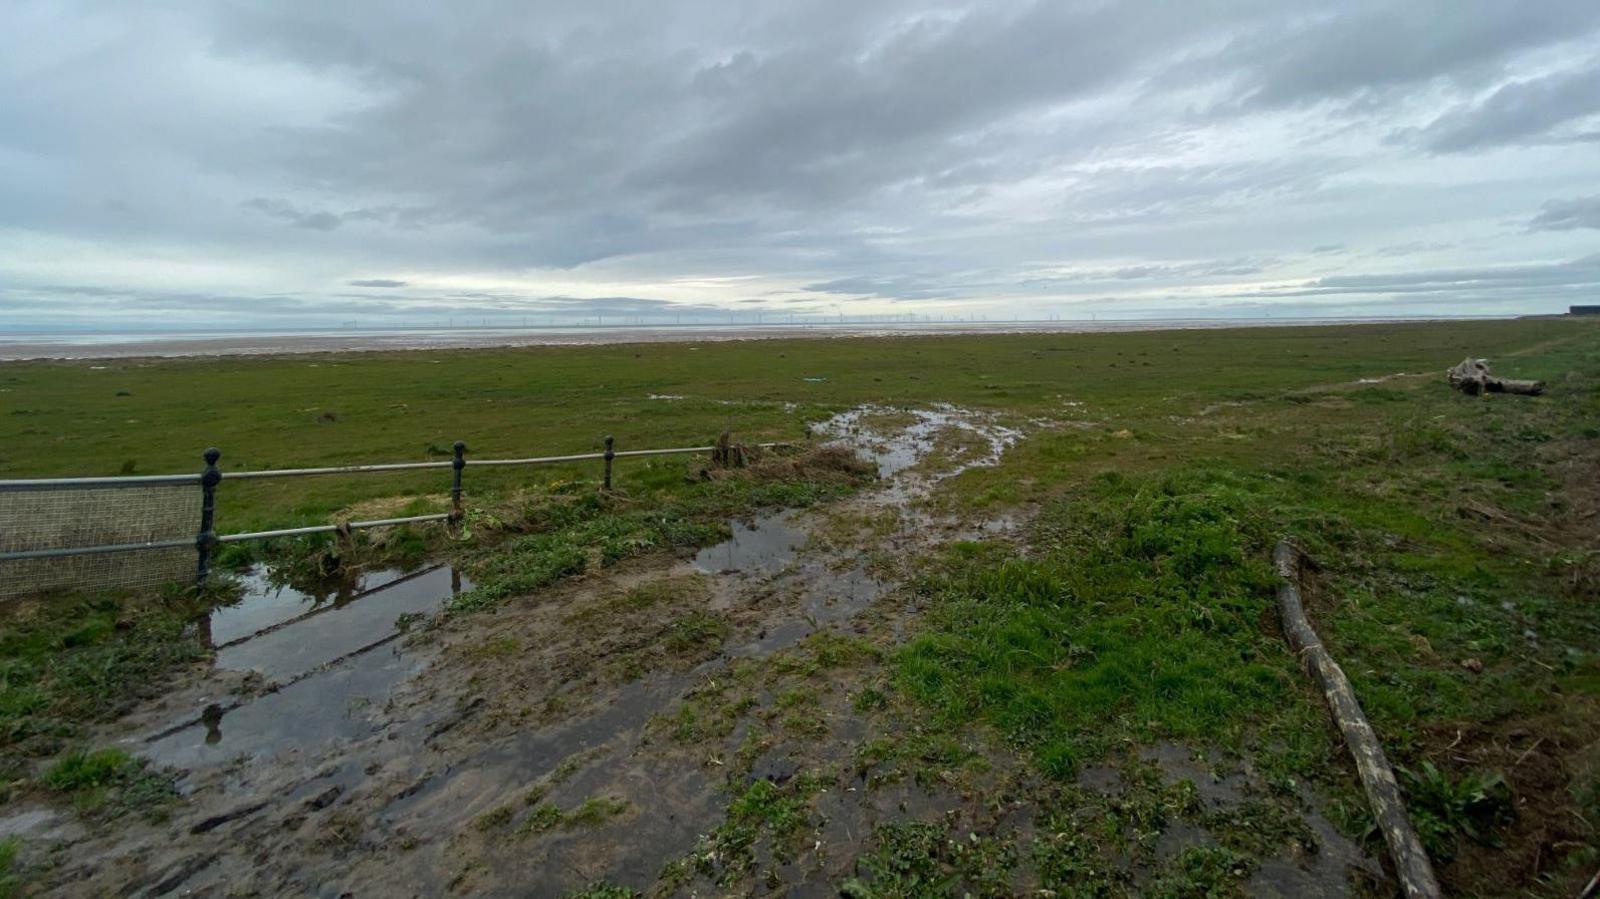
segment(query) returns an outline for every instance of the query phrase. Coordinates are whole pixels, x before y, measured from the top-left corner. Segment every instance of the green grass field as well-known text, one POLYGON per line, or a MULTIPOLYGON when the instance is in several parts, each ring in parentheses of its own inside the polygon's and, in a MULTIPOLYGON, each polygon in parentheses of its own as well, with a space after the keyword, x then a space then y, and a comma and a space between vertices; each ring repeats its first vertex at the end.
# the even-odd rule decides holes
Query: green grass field
MULTIPOLYGON (((1275 633, 1269 551, 1280 535, 1296 536, 1319 566, 1310 594, 1311 614, 1407 780, 1413 812, 1452 889, 1463 895, 1555 895, 1599 861, 1593 824, 1600 823, 1600 549, 1594 536, 1600 489, 1600 326, 1577 320, 1541 320, 1105 334, 803 340, 209 359, 7 364, 0 367, 0 472, 9 477, 197 471, 204 446, 222 447, 224 470, 427 459, 461 438, 478 457, 586 452, 614 434, 620 449, 706 443, 726 428, 743 441, 803 439, 807 424, 861 403, 915 407, 944 402, 994 412, 1028 432, 997 467, 972 470, 947 483, 935 502, 962 516, 1022 515, 1025 539, 952 544, 924 564, 914 587, 927 609, 905 641, 878 660, 881 689, 950 733, 978 724, 1058 783, 1119 748, 1166 739, 1221 746, 1256 759, 1277 781, 1314 780, 1346 804, 1342 826, 1359 835, 1366 814, 1316 699, 1275 633), (1448 390, 1442 371, 1467 355, 1487 356, 1505 375, 1547 379, 1547 396, 1466 398, 1448 390), (1494 800, 1498 776, 1516 800, 1494 800)), ((850 488, 847 478, 695 482, 682 460, 618 461, 623 504, 561 500, 590 493, 599 465, 466 473, 473 504, 513 503, 532 532, 470 549, 487 580, 480 605, 538 588, 581 566, 580 550, 620 556, 715 540, 725 516, 760 506, 820 503, 850 488)), ((99 596, 53 612, 12 613, 0 626, 0 715, 13 741, 54 736, 66 746, 75 725, 116 707, 98 688, 119 665, 148 678, 186 661, 178 602, 99 596)), ((404 496, 407 509, 437 508, 449 472, 221 486, 222 530, 318 523, 354 505, 404 496)), ((883 836, 900 849, 922 837, 910 831, 883 836)))
MULTIPOLYGON (((1206 405, 1359 377, 1446 367, 1469 353, 1488 356, 1572 336, 1585 323, 1539 321, 1075 335, 802 340, 163 360, 0 364, 0 475, 10 477, 198 472, 205 447, 221 447, 224 471, 443 458, 458 438, 480 457, 597 452, 607 434, 616 436, 618 449, 705 444, 726 428, 748 442, 801 438, 805 424, 857 404, 910 405, 944 402, 1029 416, 1064 414, 1063 400, 1090 403, 1097 417, 1143 422, 1155 433, 1172 429, 1160 420, 1206 405)), ((445 491, 449 472, 226 485, 221 504, 224 530, 307 523, 365 497, 445 491)), ((473 471, 469 487, 500 489, 512 479, 593 475, 595 465, 567 472, 523 471, 491 478, 473 471)))

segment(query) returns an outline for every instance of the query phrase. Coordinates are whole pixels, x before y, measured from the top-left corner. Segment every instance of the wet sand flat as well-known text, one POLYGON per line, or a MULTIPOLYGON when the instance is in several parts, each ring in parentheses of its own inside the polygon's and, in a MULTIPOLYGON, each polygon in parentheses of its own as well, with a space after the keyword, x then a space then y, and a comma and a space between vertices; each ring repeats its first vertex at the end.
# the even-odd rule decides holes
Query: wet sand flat
POLYGON ((790 338, 869 337, 935 335, 1089 333, 1340 324, 1371 322, 1430 321, 1436 319, 1153 319, 1149 320, 921 323, 835 323, 756 325, 708 325, 319 331, 279 333, 259 332, 8 334, 0 331, 0 362, 42 359, 113 359, 206 356, 246 356, 471 348, 756 340, 790 338))

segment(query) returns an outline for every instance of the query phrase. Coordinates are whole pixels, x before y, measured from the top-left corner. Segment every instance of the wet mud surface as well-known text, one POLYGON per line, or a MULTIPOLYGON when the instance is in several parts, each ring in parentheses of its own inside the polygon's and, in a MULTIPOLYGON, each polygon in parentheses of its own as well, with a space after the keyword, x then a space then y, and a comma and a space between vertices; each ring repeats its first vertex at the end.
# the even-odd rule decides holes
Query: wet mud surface
MULTIPOLYGON (((971 523, 941 515, 926 502, 942 481, 974 466, 993 465, 1023 433, 983 414, 945 407, 914 411, 863 406, 818 425, 815 437, 860 448, 878 468, 879 483, 832 506, 731 522, 731 538, 685 559, 648 558, 582 577, 484 614, 429 618, 470 584, 448 567, 368 573, 330 596, 307 597, 252 576, 244 602, 218 610, 200 628, 217 651, 213 671, 121 721, 107 738, 176 773, 181 801, 162 823, 126 819, 111 827, 83 826, 64 811, 26 808, 0 821, 0 832, 54 847, 47 882, 57 895, 558 896, 601 880, 660 895, 836 895, 881 824, 934 820, 959 832, 1031 841, 1039 787, 1011 756, 974 745, 993 762, 976 768, 873 749, 915 732, 918 723, 872 709, 881 649, 894 643, 915 610, 901 586, 915 558, 950 540, 1007 531, 1013 521, 971 523), (803 809, 798 824, 742 824, 734 809, 754 794, 803 809)), ((1307 841, 1254 873, 1251 895, 1348 895, 1346 870, 1372 864, 1313 811, 1307 841)), ((1195 782, 1203 802, 1226 807, 1258 788, 1245 773, 1220 780, 1192 766, 1181 748, 1158 747, 1138 762, 1195 782)), ((1083 789, 1113 793, 1126 786, 1118 769, 1086 770, 1083 789)), ((1210 839, 1203 828, 1174 828, 1157 854, 1210 839)), ((1024 863, 1013 888, 1026 892, 1030 876, 1024 863)))

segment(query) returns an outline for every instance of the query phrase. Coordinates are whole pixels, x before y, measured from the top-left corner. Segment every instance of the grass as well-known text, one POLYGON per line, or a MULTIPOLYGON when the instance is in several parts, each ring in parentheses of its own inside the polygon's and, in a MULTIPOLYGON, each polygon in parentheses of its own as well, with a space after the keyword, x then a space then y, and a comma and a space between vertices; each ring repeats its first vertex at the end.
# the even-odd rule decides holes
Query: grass
MULTIPOLYGON (((894 685, 952 733, 976 719, 1026 755, 1040 772, 1063 782, 1118 747, 1167 740, 1226 749, 1252 758, 1274 778, 1310 777, 1349 808, 1363 807, 1319 704, 1277 636, 1269 548, 1280 535, 1294 535, 1321 565, 1314 580, 1312 618, 1346 671, 1393 759, 1419 773, 1406 778, 1408 804, 1439 859, 1448 885, 1463 895, 1497 895, 1533 875, 1493 859, 1531 857, 1546 828, 1575 835, 1557 883, 1572 878, 1583 857, 1571 848, 1593 837, 1592 772, 1526 806, 1516 820, 1503 812, 1520 779, 1492 774, 1545 752, 1520 782, 1543 791, 1541 770, 1562 770, 1561 754, 1579 752, 1600 722, 1594 676, 1600 627, 1591 525, 1600 412, 1600 352, 1590 332, 1507 364, 1552 382, 1551 397, 1487 403, 1451 394, 1437 379, 1253 391, 1204 406, 1106 415, 1100 427, 1036 433, 996 468, 963 475, 945 501, 956 509, 1029 502, 1041 508, 1022 549, 1003 541, 952 546, 916 585, 928 608, 920 630, 893 658, 894 685)), ((1238 859, 1198 852, 1160 881, 1170 895, 1231 895, 1247 845, 1238 859)), ((1360 813, 1345 823, 1358 836, 1368 824, 1360 813)))
POLYGON ((1149 895, 1163 899, 1228 899, 1244 896, 1243 883, 1254 867, 1248 858, 1224 847, 1188 847, 1179 853, 1150 888, 1149 895))
MULTIPOLYGON (((1103 334, 777 341, 253 357, 7 363, 0 368, 6 411, 0 418, 0 472, 9 477, 117 474, 131 460, 134 473, 198 472, 203 448, 221 446, 223 471, 438 458, 457 438, 469 443, 469 459, 599 451, 605 434, 615 435, 618 449, 705 444, 726 427, 746 441, 802 438, 804 424, 855 404, 907 405, 947 402, 1026 415, 1064 412, 1063 401, 1085 401, 1107 415, 1158 411, 1397 371, 1444 368, 1470 353, 1489 356, 1582 332, 1584 322, 1533 321, 1103 334), (651 394, 685 396, 679 401, 650 400, 651 394)), ((224 531, 314 524, 356 502, 379 497, 445 493, 448 471, 349 478, 223 483, 219 495, 219 528, 224 531)), ((580 467, 467 471, 466 490, 479 499, 548 480, 599 477, 599 463, 580 467)), ((618 460, 618 484, 629 487, 654 469, 641 460, 618 460)))
MULTIPOLYGON (((566 811, 549 802, 536 801, 531 810, 514 829, 516 835, 522 837, 533 836, 556 828, 579 829, 598 827, 628 812, 632 807, 627 801, 611 797, 591 797, 566 811)), ((475 828, 481 831, 502 829, 513 818, 513 809, 509 806, 500 806, 475 819, 475 828)))
POLYGON ((0 840, 0 899, 8 899, 15 894, 20 883, 16 870, 16 861, 20 843, 13 838, 0 840))
POLYGON ((1432 858, 1448 860, 1455 856, 1462 838, 1491 843, 1496 828, 1514 816, 1514 804, 1504 777, 1497 773, 1469 773, 1456 780, 1440 770, 1430 761, 1425 761, 1418 771, 1403 769, 1398 773, 1406 791, 1414 825, 1432 858))
POLYGON ((45 772, 41 783, 52 791, 67 796, 81 813, 99 813, 111 817, 135 810, 154 820, 160 820, 162 807, 176 797, 170 778, 150 769, 147 762, 133 757, 119 747, 95 750, 75 750, 64 755, 45 772))
POLYGON ((1017 861, 1008 843, 973 836, 961 840, 941 824, 922 823, 880 825, 873 834, 874 849, 857 860, 857 875, 844 881, 839 893, 850 899, 912 899, 961 895, 1012 895, 1010 872, 1017 861))
POLYGON ((927 631, 907 645, 898 659, 898 683, 953 725, 977 717, 993 723, 1010 742, 1033 750, 1043 770, 1063 778, 1073 775, 1081 758, 1096 759, 1106 748, 1129 739, 1237 740, 1239 728, 1283 705, 1295 683, 1290 665, 1257 622, 1270 603, 1273 582, 1267 563, 1245 534, 1246 489, 1214 474, 1195 473, 1146 479, 1109 475, 1047 511, 1039 522, 1039 552, 1032 558, 1012 560, 1000 545, 965 544, 951 552, 946 570, 921 586, 935 600, 927 631))
POLYGON ((39 602, 16 602, 0 610, 0 745, 17 751, 6 756, 48 755, 82 734, 83 723, 115 716, 139 697, 157 688, 160 675, 205 657, 205 649, 185 630, 206 602, 177 595, 145 596, 129 593, 106 593, 92 596, 57 598, 39 602))
POLYGON ((630 888, 601 882, 565 894, 565 899, 634 899, 641 894, 630 888))
POLYGON ((662 484, 655 491, 631 490, 626 493, 600 494, 589 484, 563 484, 551 493, 518 496, 497 516, 499 529, 512 531, 507 539, 487 539, 466 550, 466 566, 477 586, 451 602, 451 610, 459 612, 489 607, 509 596, 529 593, 593 566, 604 567, 650 552, 683 552, 725 538, 729 517, 763 507, 802 507, 845 492, 854 476, 848 472, 821 470, 791 481, 770 478, 759 467, 750 474, 694 483, 662 484))

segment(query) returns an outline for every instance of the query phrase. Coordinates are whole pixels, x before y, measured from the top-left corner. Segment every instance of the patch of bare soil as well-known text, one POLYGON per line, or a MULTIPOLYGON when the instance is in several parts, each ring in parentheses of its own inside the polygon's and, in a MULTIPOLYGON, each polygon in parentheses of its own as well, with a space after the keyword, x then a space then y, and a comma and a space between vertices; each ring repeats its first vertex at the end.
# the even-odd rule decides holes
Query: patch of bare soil
MULTIPOLYGON (((1468 723, 1437 728, 1423 736, 1427 756, 1441 768, 1501 772, 1511 792, 1512 816, 1485 841, 1476 842, 1438 868, 1442 883, 1449 890, 1470 888, 1480 895, 1508 895, 1538 883, 1552 895, 1577 895, 1593 873, 1594 864, 1576 868, 1556 863, 1575 852, 1600 846, 1600 821, 1590 820, 1585 811, 1600 801, 1600 705, 1590 689, 1565 692, 1560 713, 1509 717, 1487 725, 1468 723)), ((1565 590, 1564 602, 1600 602, 1600 544, 1595 526, 1600 517, 1600 441, 1587 438, 1555 441, 1539 446, 1534 459, 1561 483, 1546 508, 1520 515, 1497 514, 1485 519, 1507 542, 1534 547, 1547 558, 1551 573, 1565 590)), ((1477 507, 1464 507, 1462 514, 1473 514, 1477 507)))
POLYGON ((1442 884, 1451 894, 1471 889, 1477 895, 1511 895, 1533 884, 1544 884, 1554 895, 1576 895, 1593 872, 1557 864, 1557 860, 1594 843, 1597 823, 1585 820, 1577 801, 1581 793, 1600 789, 1600 706, 1581 697, 1570 697, 1580 707, 1537 719, 1506 720, 1488 728, 1469 724, 1440 728, 1423 736, 1429 755, 1442 769, 1456 768, 1501 772, 1511 790, 1512 817, 1482 841, 1437 866, 1442 884))

